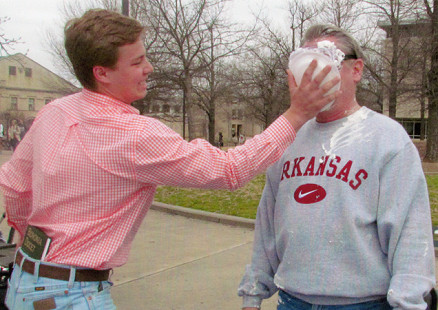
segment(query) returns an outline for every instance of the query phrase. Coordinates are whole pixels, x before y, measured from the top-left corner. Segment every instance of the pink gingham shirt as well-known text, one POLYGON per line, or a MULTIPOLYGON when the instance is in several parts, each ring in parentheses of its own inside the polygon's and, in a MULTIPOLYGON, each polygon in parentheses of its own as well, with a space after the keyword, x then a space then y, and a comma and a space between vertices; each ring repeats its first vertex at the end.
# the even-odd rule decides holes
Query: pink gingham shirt
POLYGON ((216 189, 237 189, 278 159, 295 137, 295 132, 289 122, 282 115, 265 132, 250 139, 245 144, 227 152, 217 149, 204 140, 199 139, 189 142, 157 120, 140 115, 134 107, 103 95, 83 89, 83 91, 54 101, 41 110, 29 131, 14 153, 10 161, 3 165, 0 172, 0 183, 3 193, 9 224, 17 229, 22 237, 28 224, 39 227, 53 239, 46 261, 61 264, 98 269, 108 269, 123 265, 127 260, 133 239, 152 202, 157 185, 164 185, 216 189))

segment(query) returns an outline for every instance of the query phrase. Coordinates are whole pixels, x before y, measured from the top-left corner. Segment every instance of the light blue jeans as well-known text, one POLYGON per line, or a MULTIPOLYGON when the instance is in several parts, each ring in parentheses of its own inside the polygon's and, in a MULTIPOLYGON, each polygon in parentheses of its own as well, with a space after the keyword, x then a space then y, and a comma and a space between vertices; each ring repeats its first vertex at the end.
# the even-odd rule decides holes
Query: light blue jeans
POLYGON ((348 305, 318 305, 310 304, 299 299, 293 297, 283 291, 279 291, 279 300, 277 310, 388 310, 392 309, 388 303, 385 299, 367 302, 348 305))
MULTIPOLYGON (((15 265, 11 278, 9 280, 9 285, 6 297, 6 305, 11 310, 43 309, 84 310, 88 309, 111 310, 116 309, 110 294, 110 288, 113 284, 109 281, 95 282, 86 282, 64 281, 41 277, 22 271, 19 265, 15 265), (51 307, 54 304, 56 308, 51 307)), ((36 261, 28 258, 24 253, 25 259, 36 261)), ((60 266, 48 263, 43 263, 46 264, 60 266)))

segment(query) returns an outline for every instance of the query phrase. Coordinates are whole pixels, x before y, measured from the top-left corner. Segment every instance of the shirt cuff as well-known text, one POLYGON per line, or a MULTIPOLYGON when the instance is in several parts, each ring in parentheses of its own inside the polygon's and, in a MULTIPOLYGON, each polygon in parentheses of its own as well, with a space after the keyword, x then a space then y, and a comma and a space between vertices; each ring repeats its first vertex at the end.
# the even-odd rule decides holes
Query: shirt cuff
POLYGON ((244 295, 243 298, 242 308, 249 307, 253 307, 258 308, 260 309, 262 301, 262 298, 258 296, 254 296, 244 295))

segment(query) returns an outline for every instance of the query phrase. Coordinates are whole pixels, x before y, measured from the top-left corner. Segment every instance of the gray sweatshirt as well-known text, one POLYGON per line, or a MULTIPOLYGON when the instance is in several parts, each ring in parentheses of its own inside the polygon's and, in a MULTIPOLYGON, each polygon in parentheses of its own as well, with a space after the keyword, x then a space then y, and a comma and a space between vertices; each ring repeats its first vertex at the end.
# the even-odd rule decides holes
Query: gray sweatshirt
POLYGON ((396 121, 363 107, 351 116, 328 123, 321 123, 311 120, 302 127, 293 143, 278 162, 268 170, 266 183, 257 214, 252 263, 247 268, 237 293, 243 297, 243 307, 259 307, 262 300, 271 296, 279 289, 312 304, 336 305, 357 303, 387 297, 391 306, 396 309, 426 309, 423 297, 435 284, 435 262, 428 191, 418 152, 403 128, 396 121))

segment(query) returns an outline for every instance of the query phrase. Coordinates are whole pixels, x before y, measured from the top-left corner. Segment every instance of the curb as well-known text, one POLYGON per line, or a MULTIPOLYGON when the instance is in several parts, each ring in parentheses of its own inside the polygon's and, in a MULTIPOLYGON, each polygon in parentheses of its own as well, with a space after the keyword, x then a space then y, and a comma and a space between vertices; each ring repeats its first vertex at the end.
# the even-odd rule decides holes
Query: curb
POLYGON ((166 204, 161 202, 153 201, 150 209, 158 211, 164 212, 175 215, 179 215, 184 216, 190 218, 208 221, 222 224, 246 228, 254 229, 255 225, 255 220, 234 216, 215 213, 199 210, 166 204))
MULTIPOLYGON (((165 212, 174 215, 184 216, 189 218, 213 222, 221 224, 253 229, 255 228, 255 220, 234 216, 221 214, 177 206, 167 204, 155 201, 154 200, 150 208, 151 209, 157 211, 165 212)), ((434 243, 435 255, 438 259, 438 241, 434 238, 434 243)), ((438 227, 433 226, 433 230, 434 236, 437 235, 438 240, 438 227)))

